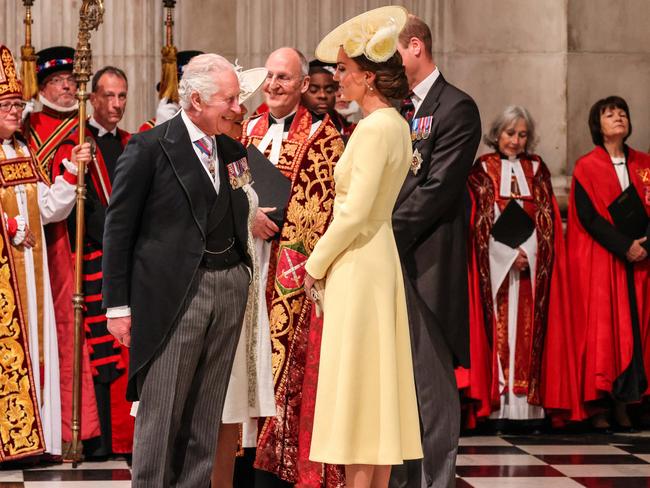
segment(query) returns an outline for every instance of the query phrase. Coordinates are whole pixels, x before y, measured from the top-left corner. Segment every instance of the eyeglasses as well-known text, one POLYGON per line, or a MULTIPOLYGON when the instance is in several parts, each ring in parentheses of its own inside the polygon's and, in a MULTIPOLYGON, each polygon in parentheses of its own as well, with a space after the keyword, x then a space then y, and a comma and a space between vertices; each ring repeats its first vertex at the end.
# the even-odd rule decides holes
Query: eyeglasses
POLYGON ((55 76, 51 78, 47 81, 48 85, 50 83, 57 86, 61 86, 64 84, 76 85, 76 81, 74 77, 72 76, 55 76))
POLYGON ((21 112, 25 109, 26 103, 22 101, 18 102, 10 102, 6 101, 8 102, 0 102, 0 112, 4 113, 8 113, 11 112, 12 108, 15 108, 17 112, 21 112))
POLYGON ((288 75, 283 73, 277 74, 270 72, 268 72, 267 76, 265 81, 270 84, 275 80, 278 84, 283 85, 287 85, 291 83, 295 79, 302 78, 300 77, 296 77, 288 75))

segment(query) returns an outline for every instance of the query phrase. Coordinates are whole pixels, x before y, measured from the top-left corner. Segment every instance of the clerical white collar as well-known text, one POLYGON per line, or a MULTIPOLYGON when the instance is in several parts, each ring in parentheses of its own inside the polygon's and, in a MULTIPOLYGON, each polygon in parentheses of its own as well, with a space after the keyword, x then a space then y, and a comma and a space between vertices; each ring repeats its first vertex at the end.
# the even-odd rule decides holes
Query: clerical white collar
POLYGON ((281 117, 278 117, 274 116, 269 110, 269 115, 272 119, 274 122, 279 124, 284 123, 284 121, 294 116, 297 112, 297 110, 295 110, 285 116, 281 117))
POLYGON ((440 72, 436 66, 434 70, 425 78, 417 85, 412 90, 414 96, 417 97, 417 101, 423 101, 440 74, 440 72))
POLYGON ((49 108, 58 112, 65 113, 72 113, 78 109, 78 101, 71 107, 63 107, 48 100, 41 94, 39 94, 39 100, 41 104, 49 108))
POLYGON ((88 123, 93 127, 97 129, 98 129, 98 137, 101 137, 108 133, 110 133, 114 136, 118 135, 117 134, 117 127, 116 127, 111 131, 109 131, 102 126, 99 122, 98 123, 94 117, 95 116, 91 116, 88 123))

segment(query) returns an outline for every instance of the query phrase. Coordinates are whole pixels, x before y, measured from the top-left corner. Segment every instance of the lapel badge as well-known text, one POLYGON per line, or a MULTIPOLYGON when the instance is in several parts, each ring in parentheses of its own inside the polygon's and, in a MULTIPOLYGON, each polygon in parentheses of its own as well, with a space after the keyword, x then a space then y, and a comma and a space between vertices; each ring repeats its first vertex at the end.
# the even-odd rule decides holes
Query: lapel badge
POLYGON ((411 170, 415 176, 416 175, 417 175, 419 171, 422 164, 423 160, 422 156, 417 148, 413 151, 413 156, 411 164, 411 170))
POLYGON ((236 190, 250 183, 251 179, 251 176, 246 156, 227 165, 229 180, 231 187, 236 190))

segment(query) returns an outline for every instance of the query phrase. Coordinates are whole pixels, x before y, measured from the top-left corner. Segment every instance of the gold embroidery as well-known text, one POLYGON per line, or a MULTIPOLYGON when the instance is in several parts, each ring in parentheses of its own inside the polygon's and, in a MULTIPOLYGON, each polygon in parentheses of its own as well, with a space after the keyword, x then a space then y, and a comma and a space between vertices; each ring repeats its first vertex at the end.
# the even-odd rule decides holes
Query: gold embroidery
POLYGON ((642 168, 637 170, 637 172, 643 184, 646 185, 650 184, 650 168, 642 168))
POLYGON ((1 59, 3 67, 3 71, 5 79, 1 80, 2 84, 0 84, 0 95, 7 93, 13 93, 20 92, 21 88, 17 77, 11 53, 8 49, 3 49, 2 52, 1 59))
POLYGON ((34 174, 29 164, 25 161, 22 162, 8 163, 2 165, 1 169, 2 173, 3 180, 9 183, 16 182, 14 181, 29 179, 34 177, 34 174))
MULTIPOLYGON (((29 359, 26 350, 20 342, 26 340, 19 322, 20 313, 13 284, 10 263, 6 253, 4 240, 0 238, 0 402, 0 438, 1 444, 0 461, 30 453, 36 454, 41 451, 43 446, 39 430, 38 412, 34 409, 36 404, 30 381, 29 359)), ((0 225, 4 226, 4 221, 0 221, 0 225)))

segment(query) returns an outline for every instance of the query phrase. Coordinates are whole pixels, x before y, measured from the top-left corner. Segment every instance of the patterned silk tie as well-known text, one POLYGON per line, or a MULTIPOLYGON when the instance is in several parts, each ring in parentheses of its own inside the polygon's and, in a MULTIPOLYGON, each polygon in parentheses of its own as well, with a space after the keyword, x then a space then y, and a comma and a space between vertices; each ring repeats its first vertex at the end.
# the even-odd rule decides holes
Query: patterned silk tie
POLYGON ((400 112, 405 119, 410 123, 413 118, 415 113, 415 109, 414 104, 412 100, 413 92, 410 92, 406 98, 402 101, 401 108, 400 112))
POLYGON ((215 176, 215 159, 213 155, 213 143, 212 138, 206 136, 198 140, 193 143, 198 147, 202 154, 204 154, 206 158, 203 162, 206 166, 214 182, 215 176))

